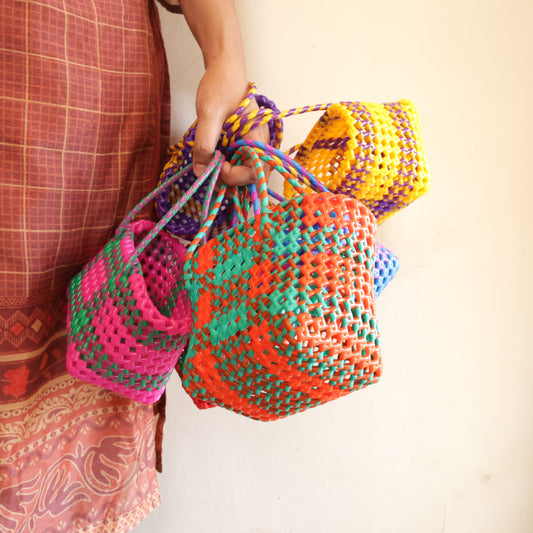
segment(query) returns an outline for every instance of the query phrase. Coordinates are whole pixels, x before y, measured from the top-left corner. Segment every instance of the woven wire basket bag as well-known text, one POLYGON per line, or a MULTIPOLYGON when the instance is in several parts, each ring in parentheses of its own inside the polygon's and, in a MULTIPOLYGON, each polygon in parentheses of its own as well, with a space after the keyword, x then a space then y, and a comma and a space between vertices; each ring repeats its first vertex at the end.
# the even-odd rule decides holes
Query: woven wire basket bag
MULTIPOLYGON (((233 163, 241 163, 247 158, 252 159, 259 181, 259 196, 252 201, 254 216, 247 220, 238 194, 234 195, 234 204, 240 223, 200 245, 215 218, 225 194, 224 185, 207 220, 188 249, 184 272, 185 283, 191 299, 192 329, 188 349, 178 362, 183 387, 195 401, 217 405, 257 420, 273 420, 282 418, 340 397, 377 382, 382 372, 379 335, 374 303, 373 274, 376 222, 369 209, 350 196, 325 192, 319 182, 301 173, 301 168, 280 152, 276 158, 262 149, 261 143, 242 141, 236 143, 233 163), (300 194, 278 204, 269 203, 262 162, 266 162, 290 181, 299 193, 305 192, 299 180, 319 192, 300 194)), ((252 199, 256 188, 250 186, 252 199)))
MULTIPOLYGON (((184 206, 169 222, 166 229, 176 235, 186 240, 192 240, 199 231, 204 200, 207 186, 203 184, 184 206)), ((251 82, 247 95, 234 113, 224 123, 218 144, 217 149, 225 154, 231 142, 240 139, 242 135, 239 127, 233 127, 241 124, 240 119, 245 113, 247 107, 252 99, 256 101, 260 109, 266 109, 276 113, 280 112, 274 103, 263 95, 257 94, 257 86, 251 82)), ((159 183, 166 183, 183 168, 192 164, 192 151, 198 123, 194 122, 182 138, 168 150, 168 160, 162 171, 159 183)), ((163 217, 171 208, 189 189, 196 179, 192 170, 182 174, 180 180, 173 180, 169 186, 161 190, 156 200, 156 211, 159 217, 163 217)), ((228 199, 225 199, 213 224, 212 235, 229 228, 230 224, 228 217, 228 199)), ((281 118, 275 118, 268 122, 271 145, 279 147, 282 141, 283 131, 283 123, 281 118)))
MULTIPOLYGON (((243 137, 252 129, 270 121, 311 112, 323 111, 322 115, 310 132, 303 143, 288 150, 288 155, 296 152, 294 159, 319 179, 329 190, 355 197, 372 210, 379 224, 427 192, 431 185, 422 141, 419 117, 415 106, 408 99, 396 102, 380 104, 376 103, 348 102, 322 104, 291 109, 279 112, 268 109, 264 109, 237 116, 233 121, 231 128, 243 137)), ((290 182, 285 182, 285 196, 290 197, 295 194, 290 182)))
MULTIPOLYGON (((374 262, 373 276, 374 284, 374 298, 378 297, 390 283, 394 278, 399 269, 400 264, 399 260, 394 253, 377 241, 374 262)), ((206 409, 216 407, 215 405, 203 400, 193 397, 192 400, 199 409, 206 409)), ((278 152, 273 151, 268 155, 279 164, 283 166, 285 164, 284 160, 277 157, 278 152)), ((277 200, 281 202, 285 201, 285 198, 276 193, 269 188, 268 193, 277 200)), ((179 375, 182 376, 178 361, 176 368, 179 375)), ((232 216, 232 223, 234 227, 238 221, 232 216)), ((271 148, 264 144, 263 149, 267 151, 271 148)), ((305 173, 305 169, 300 170, 305 173)))
MULTIPOLYGON (((189 193, 157 224, 149 220, 132 221, 135 215, 159 193, 159 187, 141 201, 127 216, 117 230, 115 235, 93 259, 71 281, 68 292, 67 342, 67 369, 71 375, 92 384, 114 391, 134 400, 147 404, 155 402, 163 393, 178 358, 185 346, 191 329, 191 309, 183 278, 183 266, 186 254, 186 247, 162 228, 202 182, 221 168, 224 157, 218 153, 202 178, 198 179, 189 193)), ((213 187, 216 176, 210 180, 213 187)))
MULTIPOLYGON (((314 126, 303 143, 298 146, 294 159, 309 170, 332 191, 353 196, 370 208, 379 224, 426 193, 431 186, 422 141, 419 117, 415 107, 409 100, 383 104, 352 102, 331 104, 314 126)), ((289 197, 295 193, 290 184, 286 182, 284 193, 289 197)))

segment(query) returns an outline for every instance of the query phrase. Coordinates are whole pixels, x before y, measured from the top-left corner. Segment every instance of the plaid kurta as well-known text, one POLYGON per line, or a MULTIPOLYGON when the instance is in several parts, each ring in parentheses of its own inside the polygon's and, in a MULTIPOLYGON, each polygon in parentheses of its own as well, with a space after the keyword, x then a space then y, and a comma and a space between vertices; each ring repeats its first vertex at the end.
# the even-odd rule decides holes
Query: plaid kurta
POLYGON ((126 213, 154 186, 168 142, 169 108, 168 73, 154 0, 1 0, 0 23, 0 533, 26 533, 121 532, 131 530, 159 501, 155 467, 156 414, 153 407, 140 404, 68 376, 65 366, 65 295, 69 279, 103 246, 126 213))

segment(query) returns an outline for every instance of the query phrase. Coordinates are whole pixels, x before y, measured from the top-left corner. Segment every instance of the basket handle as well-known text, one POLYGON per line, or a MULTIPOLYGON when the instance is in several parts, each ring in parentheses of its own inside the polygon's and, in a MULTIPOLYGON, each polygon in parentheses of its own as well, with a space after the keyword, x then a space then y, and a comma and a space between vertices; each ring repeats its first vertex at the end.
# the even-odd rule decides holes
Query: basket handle
MULTIPOLYGON (((151 201, 155 199, 161 191, 178 180, 192 168, 192 164, 181 169, 168 180, 160 184, 146 196, 129 212, 116 229, 115 234, 118 234, 124 231, 128 224, 130 224, 138 213, 151 201)), ((200 184, 207 178, 212 169, 208 166, 202 176, 197 179, 202 180, 200 184)), ((216 153, 211 163, 215 163, 215 159, 217 159, 217 155, 216 153)), ((223 158, 219 152, 220 158, 223 158)))
MULTIPOLYGON (((250 103, 252 99, 256 98, 257 99, 261 97, 257 93, 257 87, 255 83, 251 82, 248 85, 247 93, 237 108, 230 117, 232 120, 239 120, 244 114, 245 110, 250 103)), ((179 148, 186 148, 184 147, 193 148, 197 124, 197 118, 188 129, 180 141, 175 145, 179 148)), ((224 132, 231 124, 226 121, 222 128, 224 132)))
POLYGON ((272 121, 281 122, 283 118, 307 113, 327 110, 333 103, 326 103, 316 105, 293 108, 283 111, 278 111, 268 107, 262 107, 249 113, 239 115, 235 113, 226 120, 224 127, 225 134, 222 141, 224 147, 228 146, 233 140, 243 137, 253 129, 272 121))
MULTIPOLYGON (((292 184, 295 189, 301 194, 306 194, 305 186, 316 192, 329 192, 329 190, 308 171, 286 154, 275 148, 258 141, 242 140, 231 145, 229 152, 233 152, 232 164, 241 165, 244 159, 253 159, 256 170, 256 175, 259 177, 256 162, 257 157, 279 173, 292 184)), ((258 199, 256 187, 252 184, 245 189, 248 195, 244 195, 244 188, 241 188, 240 194, 236 193, 233 198, 234 208, 232 226, 245 221, 244 211, 248 211, 248 204, 243 210, 243 199, 251 200, 252 214, 256 216, 263 213, 268 204, 268 200, 264 203, 258 199)), ((281 201, 284 199, 266 187, 266 196, 271 196, 281 201)), ((262 188, 263 184, 259 178, 260 194, 263 194, 262 188)))
MULTIPOLYGON (((301 194, 305 194, 305 186, 319 192, 329 192, 329 190, 308 171, 291 158, 276 148, 258 141, 246 140, 241 140, 231 145, 229 153, 232 154, 231 165, 241 165, 247 159, 252 159, 259 186, 259 193, 255 184, 245 187, 235 188, 233 196, 234 211, 233 222, 234 226, 245 221, 244 212, 248 206, 243 207, 244 201, 247 200, 246 191, 251 201, 252 212, 254 216, 266 214, 268 210, 268 198, 269 192, 263 167, 262 161, 267 163, 270 167, 276 170, 296 188, 301 194)), ((206 238, 225 196, 227 186, 223 185, 218 196, 207 217, 205 217, 201 228, 189 247, 186 260, 190 258, 202 241, 206 238)))
POLYGON ((246 143, 242 143, 235 149, 235 145, 231 145, 234 152, 231 161, 232 165, 242 165, 246 159, 251 159, 254 167, 254 171, 258 179, 259 189, 259 193, 256 185, 252 184, 247 187, 240 187, 239 190, 235 190, 233 197, 234 210, 232 224, 234 226, 245 221, 245 217, 244 212, 247 212, 250 207, 254 216, 264 214, 268 208, 268 189, 266 180, 266 176, 258 151, 246 143))
MULTIPOLYGON (((223 155, 217 150, 213 158, 204 172, 193 184, 181 198, 171 208, 143 239, 126 264, 128 266, 132 264, 144 250, 153 239, 164 227, 177 212, 181 209, 204 182, 209 178, 209 184, 204 201, 204 205, 209 205, 211 200, 216 182, 221 170, 224 159, 223 155)), ((135 214, 166 186, 178 179, 182 175, 192 169, 192 165, 188 165, 169 180, 159 186, 142 200, 130 213, 116 231, 124 231, 126 224, 130 222, 135 214)))
POLYGON ((247 133, 256 126, 252 125, 247 127, 248 121, 246 117, 250 114, 245 112, 250 101, 249 94, 254 97, 259 107, 254 113, 262 113, 266 111, 275 115, 270 118, 262 124, 269 123, 270 135, 269 142, 276 147, 280 147, 283 139, 283 122, 282 118, 278 116, 280 112, 275 103, 265 96, 256 93, 257 87, 253 82, 249 82, 250 91, 246 99, 242 102, 234 113, 227 118, 223 124, 222 129, 223 134, 222 141, 222 147, 226 148, 232 143, 240 139, 247 133))
MULTIPOLYGON (((246 116, 245 112, 252 100, 255 99, 261 111, 267 109, 272 112, 279 113, 279 110, 274 102, 263 95, 257 94, 257 87, 255 83, 249 82, 246 95, 232 115, 226 119, 222 126, 221 133, 222 133, 221 146, 226 149, 233 142, 240 139, 244 134, 240 131, 241 125, 244 126, 247 122, 240 119, 246 116)), ((283 120, 274 117, 267 122, 271 122, 270 135, 270 142, 275 146, 280 147, 283 137, 283 120)), ((193 149, 197 125, 197 120, 195 120, 178 143, 174 144, 174 149, 193 149)), ((245 131, 248 132, 250 128, 245 131)))
POLYGON ((231 145, 230 150, 232 152, 240 147, 246 146, 252 148, 259 156, 262 160, 268 164, 271 168, 276 170, 296 188, 300 193, 305 194, 305 186, 316 192, 330 192, 328 188, 323 184, 310 172, 288 155, 280 150, 259 141, 249 140, 241 140, 231 145))
MULTIPOLYGON (((266 181, 266 177, 261 160, 252 148, 245 145, 238 148, 230 163, 234 164, 242 164, 243 159, 251 158, 254 164, 254 169, 259 182, 259 202, 255 202, 261 214, 266 214, 268 207, 268 190, 266 181), (246 155, 246 157, 241 157, 241 155, 246 155)), ((194 253, 202 241, 208 233, 219 211, 226 194, 227 185, 222 184, 218 195, 210 211, 208 216, 204 221, 199 231, 191 243, 187 251, 185 262, 191 260, 194 253)), ((242 187, 237 187, 234 192, 233 198, 236 205, 240 206, 239 189, 245 189, 242 187)), ((257 214, 254 208, 254 213, 257 214)), ((245 217, 241 214, 243 219, 245 217)))
POLYGON ((216 216, 218 213, 225 197, 225 193, 227 186, 223 183, 214 202, 208 217, 207 217, 199 231, 189 246, 186 255, 185 262, 187 262, 191 259, 194 252, 202 240, 207 236, 208 232, 212 225, 216 216))

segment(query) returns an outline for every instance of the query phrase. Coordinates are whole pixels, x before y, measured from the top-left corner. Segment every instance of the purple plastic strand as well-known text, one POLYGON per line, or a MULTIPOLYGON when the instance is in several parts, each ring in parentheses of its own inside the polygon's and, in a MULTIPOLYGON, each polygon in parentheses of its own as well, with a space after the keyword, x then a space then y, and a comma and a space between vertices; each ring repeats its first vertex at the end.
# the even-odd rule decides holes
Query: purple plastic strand
POLYGON ((270 196, 271 196, 278 201, 281 202, 285 201, 285 198, 274 191, 272 189, 268 188, 268 192, 270 196))
MULTIPOLYGON (((406 182, 409 177, 416 177, 416 172, 413 170, 407 171, 406 168, 416 161, 418 154, 414 148, 412 139, 414 135, 406 112, 399 103, 395 104, 385 104, 394 121, 397 125, 399 130, 402 134, 401 138, 402 142, 399 170, 398 168, 398 173, 406 182)), ((397 202, 400 201, 400 196, 405 198, 413 187, 408 188, 402 187, 396 197, 397 202)))
MULTIPOLYGON (((351 168, 351 172, 353 172, 353 183, 365 182, 364 176, 370 173, 370 168, 373 164, 375 160, 373 156, 375 145, 376 134, 371 128, 367 130, 366 126, 372 123, 370 111, 363 103, 358 102, 353 104, 350 109, 352 113, 357 113, 358 117, 357 123, 361 127, 358 131, 363 137, 363 141, 359 146, 359 150, 357 150, 355 161, 351 168)), ((338 191, 347 194, 351 193, 349 183, 345 182, 347 186, 341 186, 338 191)), ((357 184, 355 190, 358 190, 357 184)))

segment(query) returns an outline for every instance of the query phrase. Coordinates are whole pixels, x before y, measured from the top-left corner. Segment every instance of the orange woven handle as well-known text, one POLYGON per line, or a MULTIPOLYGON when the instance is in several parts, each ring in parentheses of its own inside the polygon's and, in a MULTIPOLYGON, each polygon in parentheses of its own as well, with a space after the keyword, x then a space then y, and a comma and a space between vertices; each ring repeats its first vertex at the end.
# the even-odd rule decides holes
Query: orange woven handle
MULTIPOLYGON (((207 235, 219 211, 226 194, 227 185, 222 184, 218 195, 214 203, 206 220, 204 221, 200 230, 191 243, 187 251, 186 262, 192 258, 192 256, 202 241, 207 235)), ((265 173, 259 157, 250 147, 242 147, 242 154, 253 160, 254 166, 254 170, 258 179, 260 191, 260 213, 264 213, 268 207, 268 192, 265 173)), ((239 204, 238 192, 234 192, 234 199, 239 204)), ((240 159, 241 154, 239 151, 237 158, 240 159)), ((244 216, 241 211, 242 220, 244 216)))

